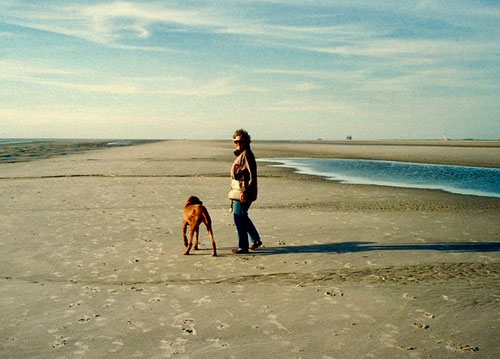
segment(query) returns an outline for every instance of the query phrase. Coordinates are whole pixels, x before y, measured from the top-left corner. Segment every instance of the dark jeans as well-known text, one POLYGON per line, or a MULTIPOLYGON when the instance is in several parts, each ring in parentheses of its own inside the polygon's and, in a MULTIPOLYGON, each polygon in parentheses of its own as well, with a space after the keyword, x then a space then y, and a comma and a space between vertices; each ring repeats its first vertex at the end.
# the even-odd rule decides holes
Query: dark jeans
POLYGON ((254 242, 260 240, 260 236, 252 221, 248 216, 248 210, 251 205, 251 202, 241 202, 233 199, 233 212, 234 222, 237 230, 239 242, 238 247, 241 249, 248 249, 249 247, 248 235, 250 235, 251 241, 254 242))

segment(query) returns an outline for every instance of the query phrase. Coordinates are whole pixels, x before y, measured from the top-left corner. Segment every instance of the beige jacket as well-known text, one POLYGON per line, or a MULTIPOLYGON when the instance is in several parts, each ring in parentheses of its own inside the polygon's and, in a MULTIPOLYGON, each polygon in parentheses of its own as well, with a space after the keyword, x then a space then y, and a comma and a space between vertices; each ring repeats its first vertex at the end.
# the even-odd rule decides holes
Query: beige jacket
POLYGON ((257 186, 257 167, 255 157, 253 153, 250 148, 248 148, 241 152, 235 151, 236 158, 231 168, 231 179, 235 179, 243 182, 242 189, 246 196, 248 201, 252 202, 256 200, 258 191, 257 186))

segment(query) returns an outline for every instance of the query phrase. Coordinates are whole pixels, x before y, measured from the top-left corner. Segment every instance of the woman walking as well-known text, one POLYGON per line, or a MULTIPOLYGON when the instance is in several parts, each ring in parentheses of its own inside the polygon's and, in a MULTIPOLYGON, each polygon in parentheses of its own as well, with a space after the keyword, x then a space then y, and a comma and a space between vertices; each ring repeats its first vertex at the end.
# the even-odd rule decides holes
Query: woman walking
POLYGON ((233 142, 235 146, 235 152, 236 158, 231 168, 231 179, 239 185, 239 192, 236 196, 232 196, 232 203, 234 222, 237 230, 238 238, 238 248, 232 250, 234 254, 245 254, 249 253, 249 247, 248 234, 252 242, 250 249, 254 250, 262 245, 259 234, 253 223, 248 215, 248 211, 253 201, 257 200, 257 167, 254 155, 250 148, 251 138, 249 134, 245 130, 241 129, 235 132, 233 136, 233 142))

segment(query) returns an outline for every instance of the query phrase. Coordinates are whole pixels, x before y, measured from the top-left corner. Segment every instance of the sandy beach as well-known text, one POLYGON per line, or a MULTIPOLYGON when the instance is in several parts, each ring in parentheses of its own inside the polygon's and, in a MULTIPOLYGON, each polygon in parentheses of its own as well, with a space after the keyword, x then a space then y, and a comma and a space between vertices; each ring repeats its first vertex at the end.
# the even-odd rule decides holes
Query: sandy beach
MULTIPOLYGON (((231 141, 164 141, 117 148, 101 147, 82 152, 12 163, 0 163, 0 253, 0 358, 443 358, 499 358, 500 199, 452 194, 439 191, 360 185, 345 185, 259 162, 259 198, 249 210, 265 245, 249 255, 231 255, 237 241, 226 193, 233 156, 231 141), (219 256, 212 259, 209 239, 204 229, 200 233, 201 250, 184 257, 181 234, 182 208, 190 194, 201 198, 211 214, 219 256)), ((500 141, 452 141, 342 142, 255 142, 251 145, 257 158, 282 157, 319 157, 376 159, 496 167, 500 168, 500 141)))

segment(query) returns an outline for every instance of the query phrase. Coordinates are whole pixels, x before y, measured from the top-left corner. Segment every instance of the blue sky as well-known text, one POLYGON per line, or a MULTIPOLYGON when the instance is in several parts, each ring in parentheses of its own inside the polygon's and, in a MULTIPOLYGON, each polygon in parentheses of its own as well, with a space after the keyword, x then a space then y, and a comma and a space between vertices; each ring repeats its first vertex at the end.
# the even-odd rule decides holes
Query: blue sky
POLYGON ((500 1, 436 0, 249 0, 97 1, 53 0, 39 1, 1 0, 0 8, 0 137, 89 138, 178 138, 217 139, 230 138, 235 129, 245 127, 255 139, 343 139, 350 134, 355 139, 440 138, 445 134, 450 138, 500 139, 500 1))

